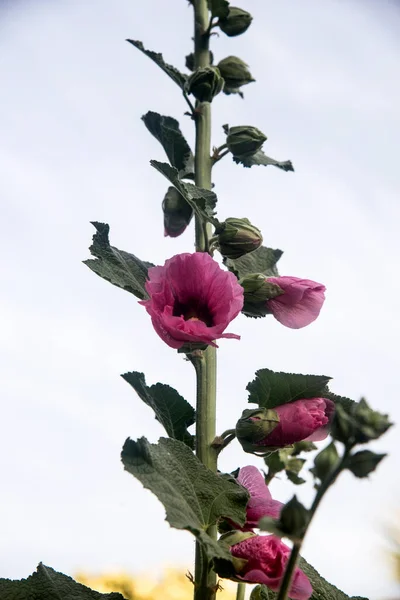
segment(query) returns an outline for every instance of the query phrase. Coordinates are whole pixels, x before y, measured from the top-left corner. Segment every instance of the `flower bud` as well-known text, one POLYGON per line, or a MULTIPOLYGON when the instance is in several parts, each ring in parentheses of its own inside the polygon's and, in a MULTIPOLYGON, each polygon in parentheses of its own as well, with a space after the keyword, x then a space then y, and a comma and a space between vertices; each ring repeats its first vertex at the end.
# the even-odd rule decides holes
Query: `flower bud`
POLYGON ((252 225, 248 219, 244 218, 227 218, 216 230, 218 248, 220 252, 225 258, 236 259, 256 249, 261 245, 263 240, 262 235, 258 228, 252 225))
POLYGON ((197 68, 189 77, 185 85, 186 92, 194 95, 199 102, 211 102, 216 95, 221 92, 224 86, 224 80, 221 76, 219 69, 216 67, 209 67, 197 68))
POLYGON ((225 85, 224 92, 227 94, 238 92, 240 87, 249 83, 255 81, 248 69, 248 65, 238 57, 233 56, 229 56, 221 61, 217 65, 221 74, 225 81, 225 85))
MULTIPOLYGON (((195 58, 194 53, 189 53, 185 58, 185 64, 186 68, 193 72, 194 70, 195 72, 195 58)), ((209 50, 209 55, 210 65, 214 64, 213 63, 214 58, 213 53, 209 50)))
POLYGON ((180 193, 175 187, 171 186, 169 187, 162 203, 162 208, 164 215, 164 236, 177 237, 183 233, 192 218, 193 212, 191 207, 180 193))
POLYGON ((363 450, 356 453, 349 457, 345 463, 345 467, 351 471, 356 477, 361 478, 367 477, 371 472, 373 472, 380 462, 387 454, 377 454, 371 451, 367 450, 363 450))
POLYGON ((284 534, 289 538, 297 540, 302 539, 309 521, 309 512, 297 499, 295 494, 292 499, 286 504, 282 508, 280 515, 279 527, 284 534))
POLYGON ((257 152, 260 149, 267 138, 258 128, 250 126, 237 126, 227 129, 227 133, 226 144, 230 152, 236 157, 241 158, 251 156, 257 152))
POLYGON ((271 312, 268 305, 268 300, 272 299, 284 293, 280 286, 269 281, 267 277, 262 273, 255 273, 242 278, 239 282, 244 290, 244 305, 242 311, 246 316, 253 317, 263 317, 271 312))
POLYGON ((248 28, 252 22, 252 18, 251 14, 246 11, 239 8, 230 6, 229 11, 226 17, 222 19, 220 18, 218 22, 218 25, 223 32, 228 36, 231 37, 239 35, 245 32, 248 28))
POLYGON ((314 466, 311 470, 315 477, 316 477, 323 481, 328 474, 337 464, 339 460, 339 456, 334 442, 331 442, 328 446, 321 451, 314 459, 314 466))
POLYGON ((257 444, 268 436, 279 423, 280 419, 276 411, 269 409, 259 408, 257 409, 245 409, 237 423, 235 428, 236 436, 244 451, 250 453, 261 453, 270 452, 272 448, 266 448, 257 444))
POLYGON ((364 399, 359 402, 346 407, 338 403, 332 425, 332 436, 337 440, 342 442, 347 446, 351 446, 357 444, 362 444, 378 438, 386 432, 392 424, 389 420, 387 415, 372 410, 364 399))

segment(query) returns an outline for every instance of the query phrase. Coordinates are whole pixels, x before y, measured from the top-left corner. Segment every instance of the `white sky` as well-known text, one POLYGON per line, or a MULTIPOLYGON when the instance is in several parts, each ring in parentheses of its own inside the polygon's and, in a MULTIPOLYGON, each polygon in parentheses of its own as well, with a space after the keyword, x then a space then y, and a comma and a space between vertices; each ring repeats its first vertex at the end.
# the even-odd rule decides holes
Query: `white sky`
MULTIPOLYGON (((151 158, 165 160, 162 149, 146 130, 139 117, 149 109, 178 118, 191 142, 194 134, 177 87, 143 55, 123 41, 127 37, 142 40, 148 48, 163 52, 167 61, 183 69, 184 57, 192 48, 192 12, 185 1, 118 2, 81 0, 0 1, 0 79, 2 83, 0 123, 0 173, 2 252, 0 313, 2 424, 0 440, 0 577, 25 578, 40 560, 71 575, 79 568, 96 571, 120 567, 136 572, 174 563, 190 569, 193 544, 190 534, 168 530, 160 503, 122 468, 118 455, 125 438, 145 435, 154 442, 163 431, 119 374, 128 370, 144 371, 149 383, 160 381, 174 385, 189 401, 194 402, 194 376, 190 365, 158 339, 137 299, 94 276, 83 264, 93 231, 90 219, 110 223, 112 244, 156 263, 193 247, 193 226, 176 240, 164 239, 160 204, 168 183, 148 165, 151 158)), ((400 8, 397 2, 249 0, 241 4, 256 17, 248 33, 240 38, 213 37, 212 44, 217 60, 234 53, 249 63, 257 83, 245 87, 245 98, 219 96, 214 103, 214 144, 223 144, 222 123, 256 125, 268 135, 265 152, 278 159, 292 159, 297 172, 293 174, 270 168, 241 169, 227 158, 214 169, 221 217, 246 216, 263 230, 265 244, 285 250, 279 272, 324 282, 328 298, 318 321, 299 332, 284 328, 271 318, 257 321, 240 316, 229 328, 243 339, 222 341, 219 362, 219 430, 232 427, 248 401, 245 387, 257 368, 332 375, 332 391, 357 398, 364 394, 373 406, 400 419, 397 385, 399 323, 398 222, 400 103, 400 8)), ((374 447, 392 454, 366 482, 343 475, 324 501, 305 544, 304 556, 328 579, 348 593, 382 598, 397 594, 384 554, 386 526, 396 520, 400 494, 396 428, 374 447)), ((220 467, 227 470, 261 461, 243 454, 235 442, 223 455, 220 467)), ((278 481, 272 485, 273 495, 283 502, 293 493, 293 487, 278 481)), ((305 503, 312 497, 311 485, 296 490, 305 503)))

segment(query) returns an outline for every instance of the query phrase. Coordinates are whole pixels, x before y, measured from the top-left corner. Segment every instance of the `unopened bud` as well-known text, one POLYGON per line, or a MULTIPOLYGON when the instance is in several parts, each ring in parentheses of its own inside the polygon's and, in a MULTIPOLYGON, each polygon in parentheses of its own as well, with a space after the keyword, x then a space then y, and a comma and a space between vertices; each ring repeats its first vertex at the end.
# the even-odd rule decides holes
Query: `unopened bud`
POLYGON ((338 403, 336 406, 336 413, 333 420, 331 433, 333 438, 343 443, 347 446, 353 446, 356 444, 363 444, 378 438, 386 432, 393 424, 389 421, 388 415, 380 413, 371 409, 364 398, 359 403, 354 403, 346 407, 338 403))
POLYGON ((345 467, 351 471, 356 477, 361 478, 367 477, 370 473, 374 471, 377 466, 386 455, 387 454, 377 454, 371 451, 367 450, 363 450, 356 453, 349 457, 345 463, 345 467))
POLYGON ((179 191, 175 187, 171 186, 169 187, 162 203, 162 208, 164 215, 164 236, 177 237, 183 233, 190 221, 193 215, 193 210, 179 191))
POLYGON ((339 460, 339 456, 334 442, 331 442, 328 446, 321 451, 314 459, 314 467, 310 469, 313 474, 322 481, 325 479, 325 478, 337 464, 339 460))
MULTIPOLYGON (((194 53, 189 53, 185 58, 185 64, 186 68, 193 72, 194 70, 195 72, 195 58, 194 53)), ((209 53, 210 65, 214 64, 213 63, 214 58, 213 54, 210 50, 209 53)))
POLYGON ((280 421, 277 412, 271 409, 259 408, 257 409, 245 409, 237 423, 235 428, 236 436, 242 447, 245 452, 259 454, 271 451, 271 448, 266 448, 262 442, 272 431, 277 426, 280 421))
POLYGON ((185 85, 186 92, 194 95, 199 102, 211 102, 216 95, 221 92, 224 86, 224 80, 221 76, 219 69, 216 67, 210 67, 197 68, 192 75, 190 75, 185 85))
POLYGON ((226 144, 230 152, 235 156, 241 158, 251 156, 258 151, 266 140, 267 136, 256 127, 248 126, 236 126, 229 128, 225 126, 227 133, 226 144))
POLYGON ((284 505, 280 513, 279 526, 282 532, 288 536, 289 538, 299 540, 303 537, 309 521, 309 511, 297 499, 296 494, 288 503, 284 505))
POLYGON ((230 37, 236 36, 241 34, 245 32, 248 28, 252 22, 252 18, 251 14, 246 11, 239 8, 230 6, 229 11, 226 17, 222 19, 220 18, 218 22, 219 27, 224 33, 230 37))
POLYGON ((284 291, 277 284, 269 282, 267 277, 262 273, 254 273, 239 280, 240 285, 244 288, 244 303, 242 311, 244 314, 250 317, 263 317, 271 312, 268 306, 268 300, 272 299, 284 293, 284 291))
POLYGON ((228 94, 233 93, 238 91, 240 87, 249 83, 255 81, 250 72, 246 63, 239 58, 234 56, 230 56, 220 61, 217 65, 221 74, 225 81, 225 85, 224 92, 228 94))
POLYGON ((217 241, 217 246, 222 255, 227 258, 236 259, 256 249, 261 245, 263 240, 262 235, 258 228, 252 225, 248 219, 244 218, 228 218, 216 229, 217 241))

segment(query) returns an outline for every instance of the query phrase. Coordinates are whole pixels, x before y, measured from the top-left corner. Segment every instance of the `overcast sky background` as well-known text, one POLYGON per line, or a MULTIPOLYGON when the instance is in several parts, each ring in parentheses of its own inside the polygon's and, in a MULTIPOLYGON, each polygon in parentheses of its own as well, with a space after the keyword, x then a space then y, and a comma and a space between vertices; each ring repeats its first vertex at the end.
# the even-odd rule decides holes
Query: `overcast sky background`
MULTIPOLYGON (((93 232, 91 219, 110 223, 112 244, 158 264, 175 253, 193 250, 193 225, 178 239, 163 238, 161 202, 167 187, 166 180, 149 166, 149 159, 166 160, 162 149, 139 120, 148 109, 178 118, 189 140, 193 143, 193 127, 177 87, 151 61, 123 40, 127 37, 143 40, 146 47, 163 52, 167 61, 184 70, 184 57, 192 48, 192 11, 185 1, 3 0, 0 4, 0 154, 1 234, 0 365, 2 420, 0 443, 0 577, 26 578, 40 561, 70 575, 82 568, 96 572, 120 567, 137 572, 172 563, 190 569, 194 542, 189 534, 168 529, 160 503, 121 467, 119 456, 125 438, 145 435, 154 442, 163 431, 120 374, 128 370, 144 371, 149 384, 161 381, 172 385, 193 404, 195 391, 192 367, 157 337, 144 310, 131 295, 94 276, 83 264, 93 232)), ((279 272, 324 282, 328 298, 317 322, 299 331, 286 329, 273 319, 248 320, 242 315, 228 329, 243 336, 241 341, 220 341, 218 430, 231 428, 247 402, 245 387, 258 368, 332 375, 332 391, 358 399, 363 394, 372 405, 400 421, 397 385, 399 324, 399 256, 400 4, 394 1, 242 0, 255 19, 247 34, 238 38, 212 37, 212 47, 217 61, 234 53, 249 63, 257 83, 245 87, 245 98, 220 96, 214 101, 213 144, 223 144, 222 124, 257 126, 269 136, 264 148, 271 157, 293 160, 296 173, 261 167, 245 170, 226 157, 214 170, 220 217, 246 216, 262 230, 266 245, 284 250, 279 272)), ((397 593, 385 552, 387 526, 397 521, 400 495, 398 432, 396 427, 373 447, 391 454, 367 481, 343 475, 324 501, 306 540, 304 556, 328 579, 348 593, 383 599, 397 593)), ((236 441, 225 452, 219 465, 226 470, 263 461, 242 453, 236 441)), ((285 502, 294 488, 283 481, 273 481, 272 495, 285 502)), ((304 503, 311 501, 312 484, 296 489, 304 503)))

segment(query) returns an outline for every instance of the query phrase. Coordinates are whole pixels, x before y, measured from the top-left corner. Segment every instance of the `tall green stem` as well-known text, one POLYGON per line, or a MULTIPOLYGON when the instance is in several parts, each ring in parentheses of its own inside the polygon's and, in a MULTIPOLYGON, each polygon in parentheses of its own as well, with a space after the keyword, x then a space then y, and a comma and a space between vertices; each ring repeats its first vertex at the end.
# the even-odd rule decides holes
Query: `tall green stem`
POLYGON ((314 515, 324 495, 328 489, 335 481, 342 470, 352 448, 346 448, 343 455, 336 466, 330 471, 324 479, 319 488, 309 512, 309 519, 307 527, 302 539, 293 544, 293 547, 286 568, 279 592, 277 600, 287 600, 289 590, 296 566, 299 558, 302 545, 309 526, 314 515))
POLYGON ((243 600, 245 599, 246 585, 245 583, 241 582, 237 584, 236 599, 237 600, 243 600))
MULTIPOLYGON (((196 417, 196 454, 200 461, 216 473, 217 467, 217 452, 210 446, 216 435, 216 349, 209 346, 206 350, 192 359, 196 370, 197 386, 196 417)), ((195 184, 200 187, 211 190, 211 103, 197 103, 195 113, 196 136, 195 149, 195 184)), ((209 46, 209 30, 210 18, 207 4, 207 0, 193 0, 194 14, 195 66, 200 67, 210 66, 209 46)), ((195 583, 195 600, 212 600, 216 593, 216 575, 210 568, 201 546, 197 543, 196 548, 195 583)), ((196 216, 195 222, 196 240, 196 251, 204 252, 208 251, 208 241, 211 234, 211 227, 196 216)), ((216 527, 211 527, 207 533, 217 539, 216 527)))

